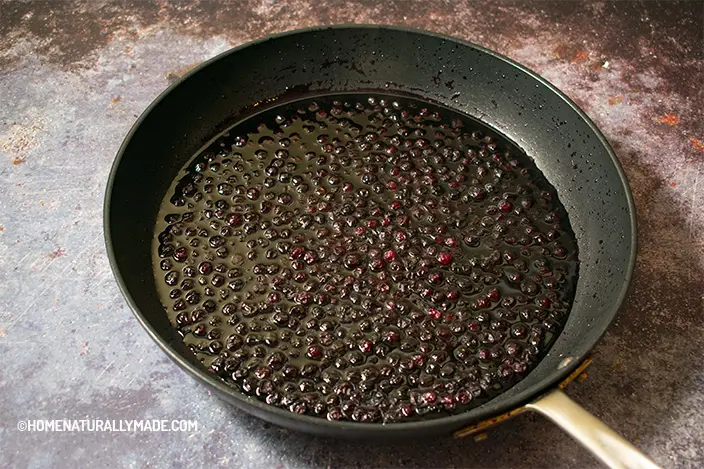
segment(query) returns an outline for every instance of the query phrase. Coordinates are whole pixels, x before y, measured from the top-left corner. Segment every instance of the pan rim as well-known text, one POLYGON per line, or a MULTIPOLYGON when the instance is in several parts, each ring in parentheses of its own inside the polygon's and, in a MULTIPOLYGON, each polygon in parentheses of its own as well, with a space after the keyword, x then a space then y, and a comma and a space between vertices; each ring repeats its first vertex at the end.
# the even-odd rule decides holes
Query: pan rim
POLYGON ((571 374, 587 355, 578 357, 569 364, 551 374, 549 378, 512 396, 503 404, 504 408, 480 410, 485 404, 469 411, 454 415, 417 421, 385 424, 341 421, 329 421, 325 418, 296 414, 245 395, 188 361, 164 340, 146 318, 125 284, 124 277, 119 269, 112 241, 110 218, 113 188, 120 163, 136 132, 152 111, 179 85, 210 65, 243 49, 272 40, 329 30, 360 29, 374 29, 404 32, 433 37, 465 46, 498 59, 533 78, 566 103, 587 125, 607 152, 622 184, 625 195, 631 229, 630 252, 622 286, 612 307, 601 314, 608 319, 589 346, 589 352, 599 343, 621 307, 628 293, 634 272, 637 250, 637 226, 635 206, 631 189, 621 164, 611 146, 594 122, 564 93, 547 80, 525 66, 499 53, 465 40, 421 29, 389 25, 367 24, 337 24, 296 29, 266 36, 240 45, 223 52, 207 60, 190 71, 159 94, 140 115, 124 138, 110 170, 103 203, 103 222, 104 238, 110 266, 122 294, 139 323, 166 354, 178 365, 202 383, 233 399, 241 410, 258 415, 273 414, 280 421, 292 420, 333 431, 347 430, 351 432, 364 431, 367 435, 409 432, 430 429, 442 426, 457 428, 492 417, 522 406, 557 386, 560 381, 571 374))

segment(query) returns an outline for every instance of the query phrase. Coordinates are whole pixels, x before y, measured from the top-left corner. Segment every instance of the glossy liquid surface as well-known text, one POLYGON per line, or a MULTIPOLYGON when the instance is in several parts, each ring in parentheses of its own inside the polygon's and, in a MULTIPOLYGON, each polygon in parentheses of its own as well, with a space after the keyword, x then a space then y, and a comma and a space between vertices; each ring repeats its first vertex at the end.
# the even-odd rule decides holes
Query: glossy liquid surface
POLYGON ((344 94, 292 102, 264 111, 229 129, 192 160, 171 187, 161 207, 154 242, 154 270, 165 311, 188 345, 211 371, 233 386, 272 405, 333 420, 392 422, 457 413, 487 401, 514 385, 536 365, 566 321, 575 290, 578 266, 576 241, 554 189, 526 155, 510 141, 467 116, 417 99, 375 94, 344 94))

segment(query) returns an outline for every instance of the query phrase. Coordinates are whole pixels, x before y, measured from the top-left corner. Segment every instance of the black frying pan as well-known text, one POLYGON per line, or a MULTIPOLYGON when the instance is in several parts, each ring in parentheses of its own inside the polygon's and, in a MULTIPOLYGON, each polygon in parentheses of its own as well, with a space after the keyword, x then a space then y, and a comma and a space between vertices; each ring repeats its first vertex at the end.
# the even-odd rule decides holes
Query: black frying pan
POLYGON ((597 128, 577 106, 549 83, 515 62, 478 46, 447 37, 389 27, 357 26, 309 29, 275 36, 228 51, 200 66, 162 94, 141 116, 123 143, 110 174, 105 203, 105 235, 111 264, 121 289, 143 327, 176 363, 233 405, 270 422, 296 430, 339 437, 370 438, 446 434, 525 405, 550 417, 612 467, 655 467, 650 461, 555 389, 582 362, 609 326, 626 294, 634 267, 636 248, 635 212, 630 191, 616 156, 597 128), (468 412, 440 419, 387 425, 329 421, 316 417, 294 414, 242 395, 210 373, 183 344, 167 317, 157 295, 152 269, 151 249, 157 212, 166 191, 182 167, 207 141, 252 111, 254 105, 278 96, 279 101, 300 98, 312 93, 356 91, 373 90, 411 94, 448 106, 483 121, 521 146, 532 157, 554 187, 566 209, 578 241, 581 265, 575 300, 567 324, 548 354, 528 376, 502 395, 468 412))

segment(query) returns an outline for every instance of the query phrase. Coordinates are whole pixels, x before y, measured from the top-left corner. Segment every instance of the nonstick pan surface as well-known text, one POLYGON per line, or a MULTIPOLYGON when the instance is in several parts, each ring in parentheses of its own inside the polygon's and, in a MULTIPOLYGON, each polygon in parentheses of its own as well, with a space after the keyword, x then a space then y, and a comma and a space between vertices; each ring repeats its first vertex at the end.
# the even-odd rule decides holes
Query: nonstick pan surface
POLYGON ((614 153, 597 128, 577 106, 553 86, 519 64, 476 45, 449 38, 411 30, 374 26, 357 26, 301 30, 264 39, 227 52, 203 64, 161 95, 139 118, 122 145, 111 172, 105 200, 105 231, 108 253, 121 290, 144 328, 175 362, 231 404, 261 418, 292 429, 331 436, 376 438, 445 434, 524 405, 558 385, 581 363, 609 326, 625 296, 634 267, 636 248, 635 213, 629 187, 614 153), (530 155, 555 189, 567 212, 579 246, 580 270, 574 303, 566 326, 546 356, 530 374, 505 393, 480 406, 462 414, 431 420, 386 425, 328 421, 317 417, 294 414, 245 396, 209 373, 182 342, 166 316, 155 288, 151 249, 156 217, 165 192, 186 162, 211 138, 275 98, 280 102, 315 95, 365 90, 412 95, 444 105, 478 119, 512 140, 530 155))

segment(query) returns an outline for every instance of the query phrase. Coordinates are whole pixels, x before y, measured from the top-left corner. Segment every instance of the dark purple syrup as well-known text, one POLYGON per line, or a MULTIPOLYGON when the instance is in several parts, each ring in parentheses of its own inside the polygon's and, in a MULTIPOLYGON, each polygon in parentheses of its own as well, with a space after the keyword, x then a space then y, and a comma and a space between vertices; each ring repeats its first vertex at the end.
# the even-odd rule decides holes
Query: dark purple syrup
POLYGON ((169 318, 185 342, 211 372, 242 392, 291 411, 330 419, 366 422, 394 422, 461 412, 485 402, 514 385, 537 364, 564 325, 573 299, 578 267, 576 242, 566 214, 554 190, 524 151, 475 120, 448 109, 403 96, 342 94, 286 103, 250 117, 217 138, 186 166, 162 203, 154 244, 154 263, 158 289, 169 318))

